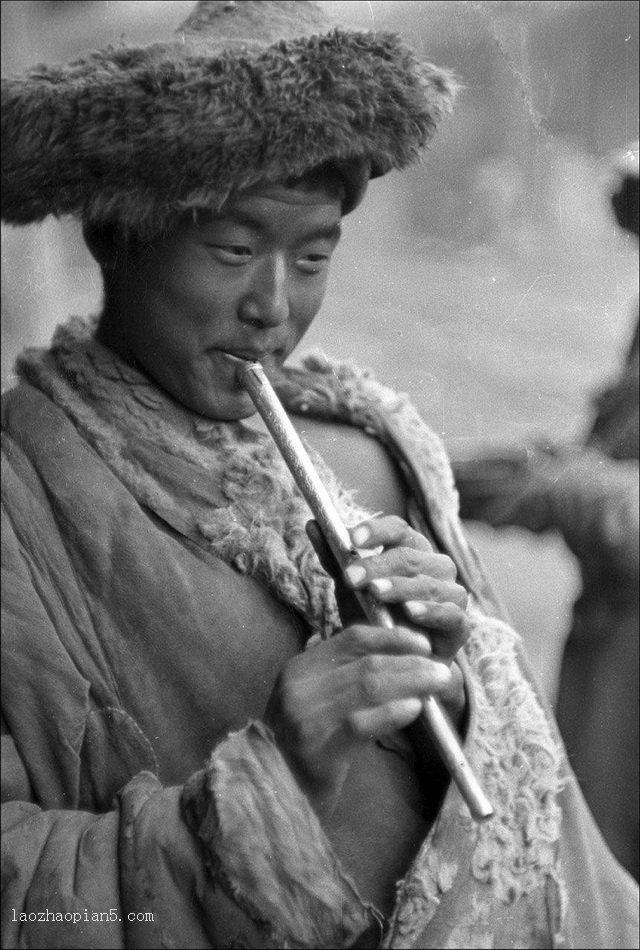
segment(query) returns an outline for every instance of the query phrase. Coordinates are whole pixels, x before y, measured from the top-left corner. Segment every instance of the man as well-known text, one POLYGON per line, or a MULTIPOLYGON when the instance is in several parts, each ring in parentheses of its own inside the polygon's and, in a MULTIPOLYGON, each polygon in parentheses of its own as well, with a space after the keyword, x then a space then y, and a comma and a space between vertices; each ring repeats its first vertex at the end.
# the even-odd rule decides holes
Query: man
MULTIPOLYGON (((463 517, 484 521, 494 526, 517 525, 536 532, 557 529, 580 566, 582 590, 574 606, 572 626, 564 648, 558 685, 557 718, 574 769, 596 821, 618 860, 638 879, 639 872, 638 691, 638 574, 639 570, 638 445, 638 319, 619 377, 597 396, 593 420, 583 445, 531 446, 510 456, 487 457, 454 463, 463 517)), ((618 225, 638 239, 638 143, 615 156, 611 203, 618 225)))
MULTIPOLYGON (((408 163, 425 144, 455 90, 449 74, 423 65, 394 37, 331 31, 312 3, 199 3, 174 43, 98 54, 65 69, 42 68, 6 85, 5 219, 18 223, 56 212, 82 215, 87 243, 102 268, 106 299, 98 321, 73 320, 59 329, 49 350, 26 351, 19 361, 20 384, 4 398, 5 690, 4 942, 9 946, 475 946, 630 945, 635 939, 635 889, 604 847, 579 795, 553 725, 526 672, 517 635, 496 617, 490 591, 458 525, 455 492, 443 447, 408 403, 354 366, 310 359, 299 369, 283 365, 320 308, 341 219, 360 200, 369 178, 408 163), (356 546, 370 553, 330 579, 307 536, 307 510, 270 439, 253 422, 253 405, 236 380, 238 358, 260 358, 312 448, 356 546), (417 719, 429 694, 441 700, 496 811, 492 821, 476 826, 417 719), (390 631, 363 623, 352 598, 360 588, 395 609, 398 627, 390 631)), ((310 528, 318 553, 333 572, 320 537, 310 528)))

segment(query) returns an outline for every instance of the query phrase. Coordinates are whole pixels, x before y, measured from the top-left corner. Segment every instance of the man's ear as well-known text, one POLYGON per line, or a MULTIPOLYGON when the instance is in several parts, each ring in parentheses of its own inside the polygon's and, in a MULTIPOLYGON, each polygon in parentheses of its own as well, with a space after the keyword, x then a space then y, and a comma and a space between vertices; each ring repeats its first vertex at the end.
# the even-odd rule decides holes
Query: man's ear
POLYGON ((83 223, 83 237, 92 255, 103 271, 109 272, 115 270, 118 259, 122 252, 127 239, 120 228, 114 223, 101 224, 83 223))

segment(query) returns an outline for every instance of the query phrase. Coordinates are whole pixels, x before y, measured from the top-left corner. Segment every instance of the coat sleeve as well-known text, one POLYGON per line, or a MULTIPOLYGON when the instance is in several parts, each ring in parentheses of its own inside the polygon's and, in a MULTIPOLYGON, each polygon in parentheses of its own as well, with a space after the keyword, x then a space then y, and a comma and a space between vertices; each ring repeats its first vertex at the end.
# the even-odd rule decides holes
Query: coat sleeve
MULTIPOLYGON (((42 809, 30 801, 4 801, 2 808, 3 896, 3 947, 36 946, 73 948, 236 947, 332 947, 377 946, 380 934, 379 915, 361 902, 352 883, 342 872, 314 813, 293 780, 265 727, 256 723, 226 739, 213 753, 208 768, 193 776, 185 787, 164 788, 153 774, 141 771, 117 795, 114 809, 100 815, 73 809, 42 809)), ((9 765, 7 773, 15 771, 15 751, 9 736, 3 744, 9 765)))
MULTIPOLYGON (((3 505, 2 556, 3 585, 4 717, 2 788, 3 946, 92 947, 339 947, 376 945, 379 937, 378 915, 362 902, 350 880, 343 874, 317 819, 264 726, 255 723, 221 741, 206 768, 181 787, 164 787, 150 768, 153 762, 123 709, 104 709, 97 701, 99 669, 84 659, 79 672, 81 621, 46 574, 50 559, 36 549, 46 529, 44 506, 11 518, 11 504, 3 505), (27 558, 23 525, 38 524, 27 558), (114 755, 113 745, 116 736, 124 737, 114 755)), ((4 488, 20 489, 10 470, 4 488)), ((31 503, 25 490, 21 508, 31 503)))
POLYGON ((142 772, 121 791, 112 811, 99 815, 78 810, 44 809, 25 801, 7 801, 2 807, 3 897, 3 946, 14 947, 106 948, 175 946, 192 947, 230 946, 234 938, 246 939, 246 946, 274 946, 208 879, 198 843, 181 818, 180 789, 162 789, 154 777, 142 772), (233 931, 229 943, 220 938, 225 932, 233 931))

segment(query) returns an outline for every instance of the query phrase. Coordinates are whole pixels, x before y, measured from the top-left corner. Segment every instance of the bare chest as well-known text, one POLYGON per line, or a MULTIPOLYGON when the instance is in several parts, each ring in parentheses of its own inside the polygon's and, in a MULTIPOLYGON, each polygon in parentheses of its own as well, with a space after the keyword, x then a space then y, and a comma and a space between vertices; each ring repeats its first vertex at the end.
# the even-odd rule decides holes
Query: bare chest
MULTIPOLYGON (((362 507, 374 513, 394 514, 406 518, 406 492, 396 465, 376 438, 368 435, 358 428, 347 424, 328 422, 291 414, 291 421, 307 447, 316 451, 335 475, 343 488, 355 492, 354 500, 362 507)), ((256 415, 249 422, 250 427, 263 432, 267 431, 260 417, 256 415)))
POLYGON ((401 478, 395 464, 377 439, 350 425, 329 423, 292 415, 292 422, 307 445, 317 451, 334 473, 344 488, 355 491, 355 501, 364 508, 376 513, 393 514, 406 518, 406 494, 401 478))

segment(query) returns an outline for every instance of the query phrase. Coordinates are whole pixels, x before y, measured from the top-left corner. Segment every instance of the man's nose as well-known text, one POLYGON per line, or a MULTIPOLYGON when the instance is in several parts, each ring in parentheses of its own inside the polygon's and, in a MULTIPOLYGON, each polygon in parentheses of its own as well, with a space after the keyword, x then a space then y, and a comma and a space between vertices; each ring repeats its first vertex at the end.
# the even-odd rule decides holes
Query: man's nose
POLYGON ((274 327, 286 321, 289 316, 289 305, 287 264, 283 257, 274 255, 267 258, 255 269, 250 288, 240 303, 239 314, 241 322, 259 327, 274 327))

